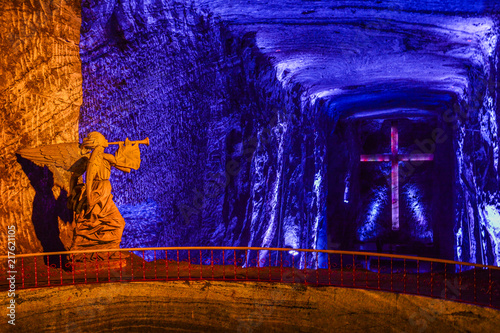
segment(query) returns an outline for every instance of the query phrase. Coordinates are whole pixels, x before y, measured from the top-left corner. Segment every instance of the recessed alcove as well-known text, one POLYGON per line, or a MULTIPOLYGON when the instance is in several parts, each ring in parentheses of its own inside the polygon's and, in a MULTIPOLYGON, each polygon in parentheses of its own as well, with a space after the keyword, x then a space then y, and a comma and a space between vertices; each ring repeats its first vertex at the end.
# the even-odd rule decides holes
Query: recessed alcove
POLYGON ((455 179, 455 160, 453 156, 453 129, 438 114, 423 111, 399 110, 398 112, 372 113, 342 118, 337 123, 328 140, 328 192, 327 207, 329 242, 330 248, 338 249, 416 255, 453 259, 453 253, 447 249, 453 249, 453 218, 452 214, 455 198, 452 190, 455 179), (391 204, 391 162, 360 162, 360 155, 391 154, 391 129, 393 125, 398 129, 399 154, 432 154, 433 161, 399 161, 399 230, 393 230, 391 223, 393 219, 391 204))

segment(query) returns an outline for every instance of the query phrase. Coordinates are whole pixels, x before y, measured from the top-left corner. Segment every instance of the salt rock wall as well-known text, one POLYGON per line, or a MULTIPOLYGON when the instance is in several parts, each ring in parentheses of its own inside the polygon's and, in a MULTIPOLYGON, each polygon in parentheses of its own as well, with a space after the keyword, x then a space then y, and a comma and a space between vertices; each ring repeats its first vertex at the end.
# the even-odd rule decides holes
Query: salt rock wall
POLYGON ((315 248, 317 243, 317 225, 321 222, 322 206, 317 203, 317 195, 324 203, 324 196, 317 187, 316 194, 303 194, 313 191, 318 171, 314 165, 321 165, 321 147, 317 152, 313 145, 324 139, 312 130, 320 120, 315 116, 303 116, 300 85, 283 87, 267 57, 263 56, 255 45, 255 33, 233 35, 208 11, 171 1, 157 1, 148 5, 134 1, 108 1, 105 5, 83 1, 82 18, 81 54, 83 77, 83 100, 80 128, 80 137, 93 130, 101 131, 110 141, 150 138, 151 146, 142 148, 142 164, 140 169, 129 174, 115 172, 112 176, 114 198, 127 223, 121 246, 281 246, 315 248), (295 192, 285 199, 284 191, 295 192), (312 215, 303 220, 302 212, 312 215), (285 168, 284 158, 291 160, 285 168))
MULTIPOLYGON (((0 93, 0 223, 2 230, 7 230, 7 226, 15 225, 17 230, 17 244, 16 252, 35 252, 64 250, 64 245, 60 239, 67 243, 70 234, 69 215, 65 208, 66 193, 57 186, 53 186, 54 181, 51 173, 46 169, 38 167, 25 160, 18 160, 15 152, 22 148, 56 143, 76 141, 78 137, 78 118, 82 95, 81 88, 81 69, 79 57, 79 45, 81 18, 80 11, 80 0, 49 1, 48 0, 0 1, 0 93)), ((0 232, 0 254, 7 254, 7 232, 0 232)))
POLYGON ((499 146, 498 127, 500 123, 498 99, 500 90, 499 83, 499 66, 500 46, 497 42, 498 30, 497 35, 491 37, 491 41, 485 44, 490 47, 484 50, 483 59, 469 71, 470 88, 462 103, 463 106, 455 116, 456 139, 454 143, 458 168, 457 173, 457 203, 455 213, 455 259, 462 261, 500 266, 500 193, 499 146))

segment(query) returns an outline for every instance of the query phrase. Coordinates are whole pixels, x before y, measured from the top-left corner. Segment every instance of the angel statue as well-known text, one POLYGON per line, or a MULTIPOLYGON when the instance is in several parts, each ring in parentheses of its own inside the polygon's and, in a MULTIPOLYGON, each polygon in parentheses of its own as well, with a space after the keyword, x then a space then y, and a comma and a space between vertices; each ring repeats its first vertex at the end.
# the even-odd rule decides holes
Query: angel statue
MULTIPOLYGON (((20 150, 18 154, 40 166, 46 166, 54 173, 54 183, 67 190, 68 196, 68 208, 73 211, 73 220, 76 225, 73 231, 73 238, 69 251, 103 249, 119 249, 123 231, 125 226, 125 222, 114 202, 109 179, 112 167, 127 173, 140 167, 140 155, 139 144, 149 145, 149 139, 138 141, 132 141, 108 142, 100 132, 90 132, 83 140, 81 144, 75 143, 66 143, 42 146, 37 148, 28 148, 20 150), (105 153, 105 148, 111 145, 120 145, 114 155, 105 153)), ((108 260, 108 252, 87 254, 76 254, 71 260, 78 261, 108 260)), ((109 252, 109 259, 117 259, 118 253, 109 252)))

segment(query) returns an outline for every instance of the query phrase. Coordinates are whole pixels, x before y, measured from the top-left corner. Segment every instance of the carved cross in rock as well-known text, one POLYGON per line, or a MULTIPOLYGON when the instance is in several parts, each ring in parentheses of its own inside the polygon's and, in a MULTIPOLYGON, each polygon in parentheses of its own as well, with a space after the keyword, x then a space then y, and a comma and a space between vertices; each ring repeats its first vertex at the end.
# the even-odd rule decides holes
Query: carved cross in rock
POLYGON ((391 154, 361 155, 360 158, 360 162, 392 162, 391 177, 391 186, 392 208, 392 230, 399 230, 399 161, 432 161, 435 155, 431 154, 399 154, 398 135, 397 121, 393 121, 391 124, 391 154))

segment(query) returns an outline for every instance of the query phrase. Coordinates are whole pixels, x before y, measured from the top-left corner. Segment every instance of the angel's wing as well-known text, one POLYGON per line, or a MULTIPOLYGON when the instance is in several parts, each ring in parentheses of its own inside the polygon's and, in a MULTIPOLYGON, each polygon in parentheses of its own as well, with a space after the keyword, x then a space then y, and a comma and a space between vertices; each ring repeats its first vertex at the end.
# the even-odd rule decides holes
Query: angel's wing
POLYGON ((17 152, 20 156, 29 160, 40 166, 46 166, 54 173, 54 183, 68 190, 69 190, 69 182, 70 172, 81 174, 85 173, 86 164, 88 160, 88 154, 84 154, 81 150, 78 143, 60 143, 62 144, 57 144, 42 146, 35 148, 25 148, 17 152))

